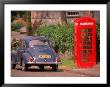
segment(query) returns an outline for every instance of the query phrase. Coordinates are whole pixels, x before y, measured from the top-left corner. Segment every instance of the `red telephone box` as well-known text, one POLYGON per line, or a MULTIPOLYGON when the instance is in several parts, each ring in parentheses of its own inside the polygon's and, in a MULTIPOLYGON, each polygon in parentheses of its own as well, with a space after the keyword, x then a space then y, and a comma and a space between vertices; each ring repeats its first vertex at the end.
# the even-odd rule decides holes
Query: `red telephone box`
POLYGON ((74 61, 77 67, 80 68, 88 68, 93 67, 96 63, 96 20, 92 18, 88 17, 81 17, 83 18, 79 18, 74 21, 74 35, 75 33, 74 38, 74 46, 75 44, 74 51, 74 61))

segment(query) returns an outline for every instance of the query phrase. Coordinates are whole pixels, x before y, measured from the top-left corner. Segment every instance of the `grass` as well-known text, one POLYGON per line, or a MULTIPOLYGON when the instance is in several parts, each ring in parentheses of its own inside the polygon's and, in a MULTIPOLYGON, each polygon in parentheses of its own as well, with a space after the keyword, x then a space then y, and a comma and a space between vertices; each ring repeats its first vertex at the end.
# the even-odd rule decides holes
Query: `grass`
POLYGON ((72 69, 75 68, 74 59, 73 58, 71 59, 65 58, 61 58, 62 65, 61 63, 60 66, 64 66, 72 69))

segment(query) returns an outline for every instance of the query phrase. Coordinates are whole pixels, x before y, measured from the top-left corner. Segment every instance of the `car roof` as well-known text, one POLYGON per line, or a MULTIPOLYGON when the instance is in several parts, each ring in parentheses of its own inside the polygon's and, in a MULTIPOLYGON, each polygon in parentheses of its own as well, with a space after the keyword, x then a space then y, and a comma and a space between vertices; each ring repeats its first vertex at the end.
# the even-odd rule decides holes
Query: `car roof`
POLYGON ((49 40, 47 37, 43 36, 25 36, 21 37, 21 39, 26 41, 37 40, 49 40))

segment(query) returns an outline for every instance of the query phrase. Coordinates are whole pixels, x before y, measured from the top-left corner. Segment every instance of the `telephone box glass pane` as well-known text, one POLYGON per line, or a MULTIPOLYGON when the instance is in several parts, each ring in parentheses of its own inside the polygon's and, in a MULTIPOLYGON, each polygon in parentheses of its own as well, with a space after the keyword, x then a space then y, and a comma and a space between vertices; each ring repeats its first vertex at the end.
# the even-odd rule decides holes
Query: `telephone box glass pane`
POLYGON ((86 58, 90 58, 89 57, 92 53, 91 49, 92 51, 92 29, 88 29, 84 28, 86 29, 81 29, 81 44, 80 42, 81 46, 80 44, 81 48, 81 51, 80 52, 82 59, 83 62, 88 62, 88 59, 86 58))

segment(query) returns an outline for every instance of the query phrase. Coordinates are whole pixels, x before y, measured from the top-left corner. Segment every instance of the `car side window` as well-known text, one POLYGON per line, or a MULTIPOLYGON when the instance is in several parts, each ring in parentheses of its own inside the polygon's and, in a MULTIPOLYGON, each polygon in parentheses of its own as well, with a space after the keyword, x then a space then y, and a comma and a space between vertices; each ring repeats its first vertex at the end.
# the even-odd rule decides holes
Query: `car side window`
POLYGON ((23 44, 24 48, 27 48, 26 43, 26 41, 23 41, 23 44))

